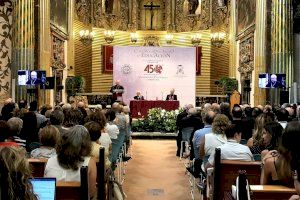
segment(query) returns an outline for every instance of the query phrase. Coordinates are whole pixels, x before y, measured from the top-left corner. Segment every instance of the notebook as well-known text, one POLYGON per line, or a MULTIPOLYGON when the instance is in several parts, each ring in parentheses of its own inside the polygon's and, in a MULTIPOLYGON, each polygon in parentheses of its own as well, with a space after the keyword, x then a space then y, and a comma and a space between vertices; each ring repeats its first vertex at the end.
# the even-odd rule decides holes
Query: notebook
POLYGON ((32 178, 31 180, 30 178, 31 185, 32 183, 34 193, 38 196, 38 200, 55 200, 56 188, 56 178, 32 178))

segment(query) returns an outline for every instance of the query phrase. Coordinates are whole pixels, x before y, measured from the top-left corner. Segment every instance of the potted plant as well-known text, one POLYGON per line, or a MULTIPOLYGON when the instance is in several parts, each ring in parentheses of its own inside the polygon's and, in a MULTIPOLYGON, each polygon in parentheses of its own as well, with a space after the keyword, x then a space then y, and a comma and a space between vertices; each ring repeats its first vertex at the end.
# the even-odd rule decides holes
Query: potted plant
POLYGON ((231 95, 233 91, 238 89, 238 81, 234 78, 230 78, 225 76, 220 78, 219 83, 223 88, 224 93, 230 96, 231 95))
POLYGON ((77 94, 75 93, 80 93, 84 92, 85 84, 85 80, 83 76, 76 76, 72 77, 68 77, 66 80, 66 91, 68 96, 68 100, 70 96, 74 96, 77 94))

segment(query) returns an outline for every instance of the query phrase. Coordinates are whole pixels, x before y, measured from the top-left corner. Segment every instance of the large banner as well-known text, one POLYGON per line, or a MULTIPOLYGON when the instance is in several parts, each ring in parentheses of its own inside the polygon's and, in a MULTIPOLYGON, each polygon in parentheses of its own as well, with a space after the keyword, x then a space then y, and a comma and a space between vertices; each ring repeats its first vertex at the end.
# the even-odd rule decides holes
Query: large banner
POLYGON ((193 47, 184 48, 178 47, 120 47, 116 46, 114 49, 113 63, 114 67, 113 72, 113 77, 114 81, 119 79, 124 87, 125 91, 123 95, 123 101, 128 104, 136 94, 136 90, 141 92, 145 99, 150 100, 165 100, 171 89, 174 88, 176 94, 181 106, 186 104, 195 103, 195 81, 196 49, 193 47))

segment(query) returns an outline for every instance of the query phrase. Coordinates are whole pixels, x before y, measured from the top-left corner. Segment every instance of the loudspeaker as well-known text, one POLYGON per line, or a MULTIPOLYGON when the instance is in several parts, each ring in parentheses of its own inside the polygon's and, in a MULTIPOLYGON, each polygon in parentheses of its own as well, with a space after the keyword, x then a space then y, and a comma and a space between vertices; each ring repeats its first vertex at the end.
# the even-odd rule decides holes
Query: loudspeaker
POLYGON ((280 91, 280 105, 284 104, 285 103, 289 103, 289 91, 280 91))
POLYGON ((54 89, 54 77, 46 77, 46 80, 44 85, 41 84, 40 87, 40 89, 54 89))
POLYGON ((62 85, 58 85, 57 88, 58 92, 59 91, 64 89, 64 86, 62 85))

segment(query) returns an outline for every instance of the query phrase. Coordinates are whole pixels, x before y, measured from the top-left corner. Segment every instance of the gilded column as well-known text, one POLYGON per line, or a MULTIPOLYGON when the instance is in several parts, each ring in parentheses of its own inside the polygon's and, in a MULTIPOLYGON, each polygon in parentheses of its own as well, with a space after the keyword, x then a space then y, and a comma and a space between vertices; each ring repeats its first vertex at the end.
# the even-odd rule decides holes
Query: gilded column
POLYGON ((267 21, 267 1, 263 0, 257 0, 256 3, 256 23, 255 36, 254 63, 254 76, 252 76, 252 88, 254 105, 260 105, 258 104, 265 105, 266 103, 266 94, 265 90, 259 88, 258 85, 259 85, 258 81, 259 73, 263 73, 266 72, 266 49, 267 43, 266 34, 268 30, 267 21))
POLYGON ((229 52, 230 50, 229 59, 229 77, 236 77, 236 61, 237 57, 236 53, 237 49, 236 34, 236 2, 237 4, 236 0, 231 0, 230 5, 230 13, 231 13, 230 17, 230 21, 229 40, 229 52))
MULTIPOLYGON (((34 69, 34 0, 17 0, 13 2, 13 12, 13 38, 12 36, 13 49, 12 70, 15 75, 17 74, 17 70, 21 69, 26 70, 30 70, 34 69)), ((26 94, 25 88, 20 87, 16 87, 16 101, 20 98, 24 98, 26 94)), ((17 86, 17 81, 16 84, 17 86)))
MULTIPOLYGON (((271 46, 272 52, 271 58, 272 60, 271 66, 270 73, 285 73, 287 76, 286 80, 286 84, 287 88, 292 87, 293 77, 293 29, 292 24, 293 20, 292 15, 292 0, 274 0, 272 4, 272 37, 271 35, 272 42, 271 46)), ((272 94, 272 103, 279 103, 278 99, 279 95, 276 89, 275 94, 272 94)))

